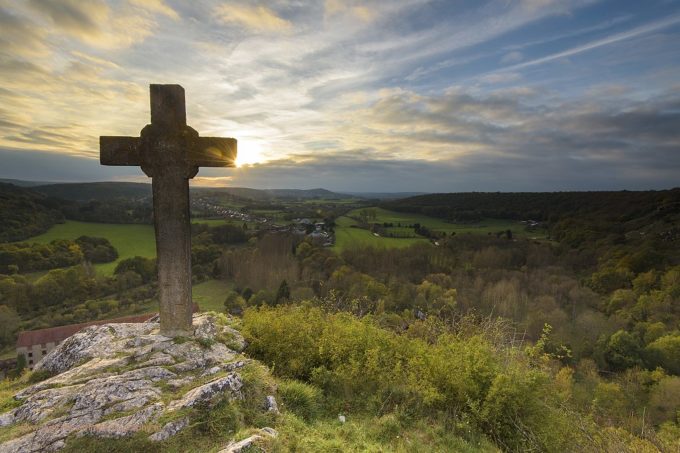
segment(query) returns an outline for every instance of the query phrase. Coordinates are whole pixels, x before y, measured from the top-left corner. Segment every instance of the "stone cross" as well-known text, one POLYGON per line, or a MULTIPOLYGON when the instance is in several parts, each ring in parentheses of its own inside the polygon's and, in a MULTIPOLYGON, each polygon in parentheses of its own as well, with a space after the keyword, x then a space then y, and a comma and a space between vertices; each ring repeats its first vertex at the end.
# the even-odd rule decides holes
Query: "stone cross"
POLYGON ((200 137, 197 132, 186 124, 185 100, 184 89, 179 85, 165 85, 151 84, 150 89, 151 123, 141 130, 140 137, 100 136, 100 164, 105 165, 128 166, 140 166, 146 175, 152 178, 154 221, 157 252, 161 334, 172 337, 192 334, 191 247, 189 185, 188 181, 197 174, 199 167, 233 167, 237 151, 237 142, 234 138, 200 137))

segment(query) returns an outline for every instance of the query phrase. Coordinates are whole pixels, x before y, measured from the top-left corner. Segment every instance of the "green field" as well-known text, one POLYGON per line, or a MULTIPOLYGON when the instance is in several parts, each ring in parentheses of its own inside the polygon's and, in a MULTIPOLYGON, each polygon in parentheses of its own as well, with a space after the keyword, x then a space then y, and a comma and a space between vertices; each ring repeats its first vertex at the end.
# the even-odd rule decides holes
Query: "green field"
POLYGON ((434 232, 445 232, 448 236, 452 233, 461 234, 494 234, 502 231, 511 230, 515 236, 522 237, 543 238, 544 234, 537 232, 526 232, 523 224, 517 221, 500 219, 486 219, 482 221, 473 223, 450 223, 440 219, 417 214, 403 213, 377 208, 360 208, 349 212, 346 216, 339 217, 336 221, 335 235, 336 241, 334 248, 340 250, 357 246, 392 247, 407 247, 416 243, 424 243, 428 240, 416 235, 413 228, 408 226, 418 223, 434 232), (376 218, 369 218, 367 223, 391 223, 395 226, 386 228, 387 234, 393 233, 396 237, 380 237, 367 230, 351 226, 359 223, 351 218, 360 218, 360 212, 365 209, 375 210, 376 218))
POLYGON ((413 244, 420 243, 426 243, 429 241, 424 238, 388 238, 376 236, 368 230, 351 227, 357 223, 350 218, 342 216, 336 219, 335 236, 335 242, 334 249, 340 251, 349 248, 360 246, 366 246, 390 248, 399 247, 407 247, 413 244))
POLYGON ((56 239, 75 239, 83 235, 107 238, 118 252, 119 258, 115 262, 94 265, 98 272, 104 275, 112 275, 117 263, 121 260, 135 256, 154 257, 156 253, 154 231, 152 226, 148 225, 114 224, 106 224, 66 221, 65 223, 56 225, 45 233, 28 239, 24 242, 48 243, 56 239))
MULTIPOLYGON (((523 224, 515 220, 495 219, 484 219, 483 221, 471 223, 450 223, 443 220, 423 215, 399 212, 387 210, 380 208, 367 208, 371 210, 375 209, 376 214, 376 218, 367 220, 370 223, 390 223, 394 224, 394 228, 387 228, 388 232, 394 230, 395 234, 403 235, 405 226, 417 223, 433 231, 460 234, 470 233, 475 234, 492 234, 510 229, 516 236, 524 237, 528 236, 535 237, 540 237, 545 236, 539 232, 526 232, 523 224), (397 226, 401 223, 401 227, 397 226)), ((362 208, 351 211, 348 216, 355 217, 359 217, 359 212, 366 208, 362 208)))
POLYGON ((227 224, 229 222, 225 219, 212 219, 196 218, 192 218, 191 221, 192 224, 204 224, 212 227, 213 226, 219 226, 227 224))
POLYGON ((224 312, 224 302, 228 293, 232 288, 232 284, 221 280, 209 280, 192 286, 192 296, 194 301, 198 304, 201 311, 211 311, 224 312))

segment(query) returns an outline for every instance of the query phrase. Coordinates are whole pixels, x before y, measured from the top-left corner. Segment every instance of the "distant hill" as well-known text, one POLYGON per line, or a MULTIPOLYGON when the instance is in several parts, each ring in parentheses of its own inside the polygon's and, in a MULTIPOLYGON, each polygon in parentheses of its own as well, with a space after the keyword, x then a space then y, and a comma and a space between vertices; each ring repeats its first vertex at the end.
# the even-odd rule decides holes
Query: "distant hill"
MULTIPOLYGON (((0 182, 5 182, 22 187, 30 187, 45 195, 72 201, 104 201, 123 198, 130 199, 139 199, 151 196, 151 183, 115 182, 61 183, 40 182, 9 179, 0 179, 0 182)), ((195 186, 190 189, 194 193, 227 193, 240 198, 258 201, 269 201, 277 199, 325 199, 329 200, 350 198, 354 197, 384 199, 402 198, 418 194, 408 192, 391 194, 385 193, 351 194, 333 192, 323 188, 307 189, 259 189, 240 187, 207 187, 195 186)))
POLYGON ((489 217, 515 219, 554 220, 564 217, 596 214, 609 219, 623 219, 636 217, 654 212, 672 210, 680 213, 680 188, 669 190, 651 191, 546 192, 526 193, 486 193, 482 192, 460 193, 444 193, 423 195, 385 202, 382 207, 398 211, 418 213, 451 220, 474 220, 471 218, 489 217))
POLYGON ((356 197, 370 199, 389 200, 396 199, 400 199, 422 195, 426 195, 426 192, 344 192, 345 194, 356 197))
POLYGON ((258 189, 235 187, 212 188, 206 187, 196 187, 191 190, 195 192, 205 191, 209 192, 226 193, 239 197, 260 201, 279 199, 339 199, 348 198, 348 195, 333 192, 322 188, 312 189, 258 189))
POLYGON ((74 201, 89 201, 91 200, 104 201, 123 198, 130 199, 139 199, 151 196, 151 184, 145 183, 119 182, 93 182, 91 183, 67 183, 42 185, 34 188, 34 190, 49 196, 74 201))
POLYGON ((29 237, 43 233, 56 223, 64 222, 64 218, 59 208, 59 201, 49 198, 44 195, 28 189, 5 183, 0 183, 0 242, 7 242, 23 240, 29 237))
POLYGON ((338 199, 347 198, 347 195, 333 192, 322 188, 318 188, 314 189, 268 189, 264 191, 273 195, 279 198, 310 198, 333 199, 338 199))
POLYGON ((0 183, 5 183, 14 185, 20 187, 32 187, 50 184, 55 184, 52 182, 30 181, 4 178, 0 178, 0 183))

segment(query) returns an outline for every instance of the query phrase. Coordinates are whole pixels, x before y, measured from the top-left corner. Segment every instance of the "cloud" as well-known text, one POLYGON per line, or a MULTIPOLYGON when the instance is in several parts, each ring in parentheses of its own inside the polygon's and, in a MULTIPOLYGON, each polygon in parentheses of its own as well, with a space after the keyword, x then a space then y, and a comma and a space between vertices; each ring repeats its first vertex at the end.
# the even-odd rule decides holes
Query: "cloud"
POLYGON ((131 4, 154 13, 164 15, 174 20, 178 20, 180 17, 178 13, 174 9, 169 6, 162 0, 128 0, 131 4))
POLYGON ((680 24, 680 15, 675 15, 665 19, 646 24, 632 29, 628 31, 614 34, 605 38, 599 39, 583 45, 578 46, 543 57, 528 61, 509 67, 508 70, 516 70, 528 67, 539 65, 578 54, 609 45, 614 44, 640 36, 658 31, 675 25, 680 24))
POLYGON ((326 18, 328 20, 333 19, 340 14, 348 14, 355 18, 367 23, 373 21, 377 16, 377 11, 365 5, 363 5, 355 1, 345 0, 326 0, 324 5, 326 18))
POLYGON ((35 11, 48 18, 51 23, 59 30, 91 46, 106 49, 125 48, 142 41, 153 34, 155 27, 155 22, 147 14, 139 14, 137 10, 128 8, 126 4, 119 4, 113 9, 103 0, 29 0, 28 5, 35 11))
POLYGON ((280 32, 289 30, 293 27, 289 21, 280 17, 272 10, 264 6, 257 6, 230 4, 222 4, 215 9, 215 13, 224 24, 237 24, 253 30, 272 32, 280 32))
POLYGON ((44 40, 46 32, 26 18, 7 10, 0 5, 0 52, 13 54, 16 57, 20 56, 33 57, 48 55, 49 49, 44 40))
POLYGON ((63 30, 76 35, 95 35, 99 33, 99 24, 109 16, 109 8, 107 4, 100 0, 90 0, 85 2, 76 0, 29 0, 29 4, 35 9, 49 16, 55 25, 63 30))
POLYGON ((518 51, 513 51, 509 53, 508 53, 501 58, 501 63, 516 63, 524 59, 524 57, 522 53, 518 51))

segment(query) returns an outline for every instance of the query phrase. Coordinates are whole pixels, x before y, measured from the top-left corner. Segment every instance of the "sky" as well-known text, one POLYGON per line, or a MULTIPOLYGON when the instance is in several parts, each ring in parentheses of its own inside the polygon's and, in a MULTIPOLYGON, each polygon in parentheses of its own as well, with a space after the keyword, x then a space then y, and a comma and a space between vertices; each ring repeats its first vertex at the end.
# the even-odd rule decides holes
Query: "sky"
POLYGON ((680 186, 680 0, 325 0, 228 1, 224 0, 0 0, 0 177, 44 181, 149 181, 139 168, 99 166, 99 135, 136 135, 149 120, 149 83, 180 83, 186 90, 187 122, 202 135, 236 137, 240 148, 237 169, 202 168, 191 184, 264 188, 318 188, 355 192, 419 191, 424 192, 662 189, 680 186))

